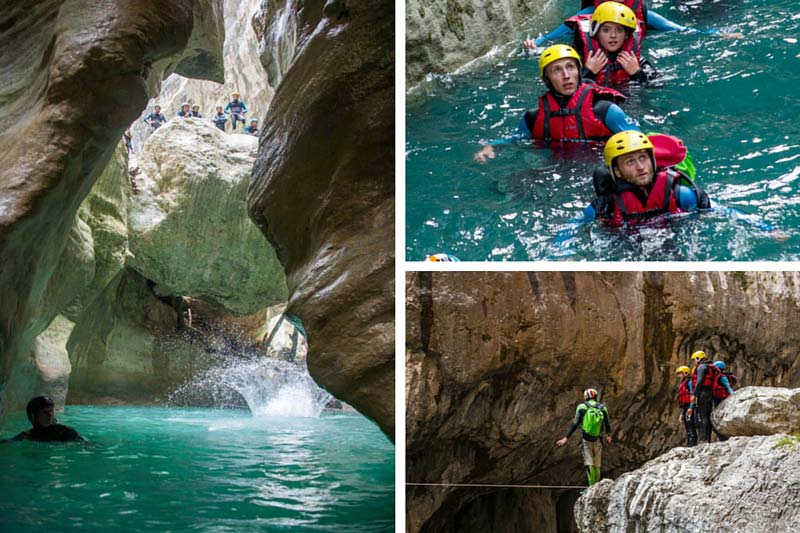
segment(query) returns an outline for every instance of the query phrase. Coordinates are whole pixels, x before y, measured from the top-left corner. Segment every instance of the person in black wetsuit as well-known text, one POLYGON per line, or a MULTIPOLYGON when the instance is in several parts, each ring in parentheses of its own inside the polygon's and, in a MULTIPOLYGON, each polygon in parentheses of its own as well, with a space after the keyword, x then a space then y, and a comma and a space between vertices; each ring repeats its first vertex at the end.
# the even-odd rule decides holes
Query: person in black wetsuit
MULTIPOLYGON (((713 401, 713 386, 716 376, 721 372, 706 355, 704 351, 696 351, 691 356, 695 364, 691 377, 692 387, 691 405, 696 409, 696 428, 699 443, 710 443, 712 435, 711 413, 714 406, 713 401)), ((687 413, 691 417, 694 410, 691 406, 687 413)))
POLYGON ((45 396, 41 396, 31 399, 27 405, 26 411, 29 420, 33 426, 32 429, 20 433, 11 439, 12 441, 29 440, 48 442, 53 441, 78 441, 85 442, 85 440, 75 429, 58 423, 54 415, 54 402, 49 398, 45 396))

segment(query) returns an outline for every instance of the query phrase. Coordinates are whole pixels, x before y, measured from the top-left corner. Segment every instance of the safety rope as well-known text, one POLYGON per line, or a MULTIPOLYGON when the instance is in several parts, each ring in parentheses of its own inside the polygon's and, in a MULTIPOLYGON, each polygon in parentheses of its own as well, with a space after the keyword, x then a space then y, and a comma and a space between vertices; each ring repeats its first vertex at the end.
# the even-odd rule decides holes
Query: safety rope
POLYGON ((492 488, 514 488, 537 489, 586 489, 586 486, 566 486, 544 485, 510 484, 493 484, 449 483, 406 483, 406 486, 420 486, 439 487, 492 488))

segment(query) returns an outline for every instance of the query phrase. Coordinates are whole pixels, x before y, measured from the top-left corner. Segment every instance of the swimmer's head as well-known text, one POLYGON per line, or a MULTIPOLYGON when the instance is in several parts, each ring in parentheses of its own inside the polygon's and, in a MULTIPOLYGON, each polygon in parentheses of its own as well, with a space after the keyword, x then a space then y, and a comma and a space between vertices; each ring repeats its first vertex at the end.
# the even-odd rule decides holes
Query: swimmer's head
POLYGON ((28 403, 26 409, 27 417, 34 427, 47 427, 51 425, 55 422, 54 411, 54 403, 49 397, 43 396, 32 398, 28 403))
POLYGON ((611 52, 616 52, 621 49, 625 41, 635 30, 637 26, 636 16, 632 10, 625 5, 615 2, 605 2, 596 8, 591 20, 590 36, 596 38, 605 50, 611 52))
POLYGON ((604 159, 607 169, 614 179, 620 179, 637 186, 645 186, 650 184, 655 173, 656 164, 653 145, 647 136, 638 131, 630 130, 617 133, 608 140, 604 148, 604 159))
POLYGON ((545 50, 539 60, 539 73, 548 89, 567 96, 573 94, 578 86, 580 78, 580 69, 582 65, 579 54, 571 47, 564 45, 554 45, 545 50))

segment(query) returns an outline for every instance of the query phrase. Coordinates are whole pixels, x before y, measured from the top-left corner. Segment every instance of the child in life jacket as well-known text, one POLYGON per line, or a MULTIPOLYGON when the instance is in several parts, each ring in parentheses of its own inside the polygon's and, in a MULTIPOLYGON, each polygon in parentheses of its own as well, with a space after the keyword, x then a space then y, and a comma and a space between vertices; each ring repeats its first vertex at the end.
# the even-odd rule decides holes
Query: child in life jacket
POLYGON ((642 58, 642 41, 644 26, 637 20, 633 11, 622 3, 612 1, 603 3, 590 15, 578 15, 567 20, 566 24, 576 30, 573 46, 582 57, 585 66, 581 73, 583 78, 594 80, 599 85, 605 86, 621 84, 632 80, 641 83, 645 83, 655 78, 656 72, 648 60, 642 58))

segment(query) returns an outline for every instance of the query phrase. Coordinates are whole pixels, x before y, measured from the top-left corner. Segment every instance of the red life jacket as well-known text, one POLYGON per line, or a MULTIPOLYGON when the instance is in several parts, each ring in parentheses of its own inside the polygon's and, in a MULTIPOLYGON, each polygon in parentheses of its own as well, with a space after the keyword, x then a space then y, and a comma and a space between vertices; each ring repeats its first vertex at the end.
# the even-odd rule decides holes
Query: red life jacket
POLYGON ((699 367, 705 365, 706 367, 706 372, 702 383, 699 387, 709 387, 713 388, 718 376, 722 372, 711 362, 705 362, 698 365, 693 369, 691 377, 692 385, 692 391, 696 394, 698 389, 697 380, 697 371, 699 367))
POLYGON ((715 400, 720 401, 726 399, 730 395, 727 390, 721 382, 721 379, 723 376, 727 378, 729 383, 732 389, 736 385, 737 379, 735 375, 731 373, 727 372, 720 372, 716 377, 714 381, 713 388, 713 395, 715 400))
POLYGON ((632 187, 613 193, 614 203, 613 217, 607 222, 613 227, 621 227, 625 222, 634 223, 668 213, 674 213, 683 212, 677 205, 674 194, 674 186, 680 172, 671 167, 657 172, 652 186, 644 204, 635 191, 636 187, 632 187))
POLYGON ((680 407, 685 407, 691 404, 690 400, 691 394, 689 391, 688 386, 690 379, 688 376, 685 378, 683 378, 677 389, 677 400, 680 407))
MULTIPOLYGON (((625 40, 621 49, 613 54, 605 52, 609 59, 608 64, 596 75, 595 82, 599 85, 619 84, 630 80, 630 76, 616 59, 619 53, 624 51, 631 52, 636 56, 640 64, 642 63, 641 50, 641 42, 644 35, 644 24, 637 19, 637 29, 625 40)), ((585 65, 591 51, 603 50, 598 39, 590 37, 591 21, 592 15, 574 15, 563 23, 574 30, 574 38, 573 47, 582 53, 582 60, 585 65)))
POLYGON ((580 84, 563 109, 550 91, 539 98, 537 115, 531 133, 531 138, 548 142, 571 142, 602 141, 607 139, 613 134, 595 114, 593 110, 594 99, 598 95, 609 97, 616 103, 620 103, 626 98, 620 93, 612 89, 597 86, 593 84, 580 84))
MULTIPOLYGON (((638 21, 642 22, 646 22, 645 18, 646 16, 644 11, 645 7, 644 4, 644 0, 625 0, 623 3, 633 11, 638 21)), ((596 8, 606 0, 594 0, 594 7, 596 8)))

